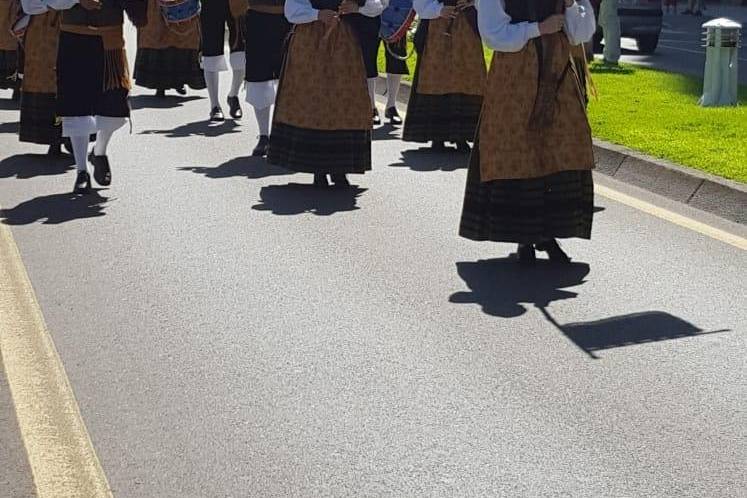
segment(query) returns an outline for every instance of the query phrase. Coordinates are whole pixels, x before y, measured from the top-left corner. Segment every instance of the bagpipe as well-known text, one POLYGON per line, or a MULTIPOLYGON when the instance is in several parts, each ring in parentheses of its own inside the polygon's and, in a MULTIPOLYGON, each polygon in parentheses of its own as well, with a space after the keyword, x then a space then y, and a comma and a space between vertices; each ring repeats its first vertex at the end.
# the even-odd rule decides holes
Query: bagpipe
POLYGON ((412 52, 405 56, 394 53, 390 46, 399 42, 407 35, 414 22, 416 17, 416 13, 413 6, 413 0, 391 0, 388 6, 382 13, 379 35, 383 42, 388 53, 393 57, 400 60, 407 60, 412 54, 412 52))

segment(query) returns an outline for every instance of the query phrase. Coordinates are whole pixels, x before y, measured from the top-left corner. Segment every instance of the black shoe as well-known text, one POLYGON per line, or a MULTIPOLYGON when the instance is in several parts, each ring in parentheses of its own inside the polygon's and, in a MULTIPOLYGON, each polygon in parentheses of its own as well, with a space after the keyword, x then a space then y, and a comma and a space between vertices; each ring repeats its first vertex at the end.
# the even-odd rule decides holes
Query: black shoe
POLYGON ((345 174, 332 174, 331 177, 332 182, 333 182, 336 187, 350 187, 350 183, 347 178, 345 174))
POLYGON ((227 98, 227 102, 229 106, 229 113, 233 119, 240 119, 244 116, 240 105, 238 96, 230 97, 227 98))
POLYGON ((216 106, 211 110, 210 115, 210 121, 217 122, 221 122, 225 120, 225 117, 222 110, 220 106, 216 106))
POLYGON ((73 192, 75 194, 87 194, 91 192, 91 182, 90 177, 87 171, 78 171, 73 192))
POLYGON ((536 249, 543 252, 547 252, 550 260, 553 262, 563 264, 567 264, 571 262, 571 260, 567 254, 563 251, 555 239, 551 239, 547 241, 536 245, 536 249))
POLYGON ((48 150, 47 155, 51 157, 56 157, 61 156, 62 152, 61 144, 58 142, 59 143, 54 143, 50 145, 48 150))
POLYGON ((377 108, 373 108, 372 113, 372 120, 374 125, 380 125, 381 123, 381 119, 377 108))
POLYGON ((442 141, 433 141, 432 143, 431 150, 434 152, 444 152, 446 151, 446 147, 444 142, 442 141))
POLYGON ((385 117, 389 120, 390 124, 395 125, 402 125, 402 120, 396 108, 397 107, 390 107, 385 110, 385 117))
POLYGON ((94 169, 94 178, 99 185, 106 186, 111 185, 111 171, 107 155, 98 156, 91 152, 88 158, 94 169))
POLYGON ((155 96, 158 98, 164 98, 166 90, 164 89, 157 89, 156 92, 155 96))
POLYGON ((321 187, 321 188, 330 186, 329 185, 328 180, 326 174, 314 174, 314 178, 313 185, 316 187, 321 187))
POLYGON ((269 137, 266 135, 261 135, 259 138, 259 142, 253 150, 252 155, 254 157, 263 157, 267 155, 269 150, 269 137))
POLYGON ((517 252, 518 258, 519 263, 523 265, 530 265, 536 263, 536 256, 534 247, 530 244, 519 244, 517 252))
POLYGON ((466 142, 462 141, 463 142, 458 142, 456 143, 457 149, 457 151, 461 153, 469 154, 471 151, 470 145, 466 142))
POLYGON ((187 94, 187 91, 184 85, 181 86, 175 89, 176 93, 179 95, 183 96, 187 94))

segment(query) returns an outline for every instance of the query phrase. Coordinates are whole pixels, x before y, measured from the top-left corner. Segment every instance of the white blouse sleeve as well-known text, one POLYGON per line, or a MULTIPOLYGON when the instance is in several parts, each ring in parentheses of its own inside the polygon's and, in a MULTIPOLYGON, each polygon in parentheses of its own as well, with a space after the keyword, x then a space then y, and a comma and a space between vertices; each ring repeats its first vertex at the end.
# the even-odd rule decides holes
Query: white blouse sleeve
POLYGON ((414 0, 413 5, 414 9, 419 17, 422 19, 435 19, 440 17, 443 3, 438 0, 414 0))
POLYGON ((502 52, 517 52, 523 49, 529 40, 540 36, 538 23, 531 22, 511 23, 511 17, 505 12, 505 0, 477 0, 478 26, 481 36, 486 45, 494 50, 502 52))
POLYGON ((366 2, 363 6, 359 8, 359 13, 365 16, 370 17, 375 17, 380 16, 387 6, 389 0, 366 0, 366 2))
POLYGON ((29 15, 37 15, 46 13, 49 9, 45 0, 21 0, 21 5, 24 12, 29 15))
POLYGON ((589 42, 592 38, 596 30, 596 25, 594 12, 589 0, 578 0, 572 6, 566 9, 565 16, 565 31, 570 41, 573 45, 589 42))
POLYGON ((319 10, 313 8, 311 4, 308 0, 286 0, 284 8, 284 14, 288 21, 293 24, 304 24, 313 22, 319 19, 318 18, 319 10))

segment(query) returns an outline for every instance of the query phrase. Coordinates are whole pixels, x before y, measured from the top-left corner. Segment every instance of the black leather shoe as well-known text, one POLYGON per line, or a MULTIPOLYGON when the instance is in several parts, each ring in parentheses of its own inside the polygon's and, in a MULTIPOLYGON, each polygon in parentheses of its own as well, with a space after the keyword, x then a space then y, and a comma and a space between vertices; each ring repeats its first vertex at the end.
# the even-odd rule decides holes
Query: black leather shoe
POLYGON ((106 186, 111 185, 111 171, 107 155, 101 156, 96 156, 93 152, 88 156, 89 162, 94 166, 94 172, 93 174, 94 178, 99 185, 106 186))
POLYGON ((266 156, 269 150, 269 137, 265 135, 260 135, 258 143, 253 150, 252 155, 254 157, 262 157, 266 156))
POLYGON ((157 89, 156 92, 155 96, 158 98, 164 98, 166 90, 164 89, 157 89))
POLYGON ((233 119, 241 119, 243 116, 243 112, 240 105, 238 96, 232 97, 230 96, 226 99, 229 106, 229 113, 233 119))
POLYGON ((181 96, 183 96, 187 94, 187 91, 184 85, 181 86, 175 89, 176 93, 181 96))
POLYGON ((225 121, 225 117, 222 110, 220 106, 216 106, 211 110, 210 115, 210 121, 219 122, 225 121))
POLYGON ((57 157, 63 154, 62 153, 61 143, 57 142, 59 143, 54 143, 50 145, 48 150, 47 155, 51 157, 57 157))
POLYGON ((433 141, 432 143, 431 150, 434 152, 444 152, 446 151, 446 147, 444 142, 442 141, 433 141))
POLYGON ((314 174, 314 178, 313 185, 316 187, 328 187, 329 185, 328 181, 327 176, 326 174, 314 174))
POLYGON ((536 245, 536 249, 543 252, 547 252, 550 260, 555 263, 563 264, 567 264, 571 262, 570 258, 561 248, 555 239, 551 239, 547 241, 536 245))
POLYGON ((466 142, 462 141, 464 142, 458 142, 456 143, 457 151, 461 153, 469 154, 471 151, 470 145, 466 142))
POLYGON ((91 181, 88 172, 84 171, 78 171, 74 187, 73 194, 87 194, 91 192, 91 181))
POLYGON ((335 186, 344 188, 345 187, 349 187, 350 183, 347 178, 345 174, 332 174, 331 179, 335 186))
POLYGON ((517 252, 518 258, 519 263, 523 265, 530 265, 536 263, 536 256, 534 247, 530 244, 519 244, 517 252))
POLYGON ((385 110, 385 118, 389 120, 390 124, 395 125, 402 125, 402 120, 396 108, 397 107, 390 107, 385 110))
POLYGON ((377 108, 372 109, 372 120, 374 125, 380 125, 381 123, 381 119, 377 108))

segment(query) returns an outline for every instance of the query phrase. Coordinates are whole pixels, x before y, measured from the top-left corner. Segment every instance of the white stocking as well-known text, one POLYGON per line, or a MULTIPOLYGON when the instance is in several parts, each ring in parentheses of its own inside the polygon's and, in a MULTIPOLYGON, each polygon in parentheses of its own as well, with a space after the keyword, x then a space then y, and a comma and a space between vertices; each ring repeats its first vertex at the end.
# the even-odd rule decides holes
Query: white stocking
POLYGON ((89 135, 76 135, 69 137, 71 142, 75 161, 77 170, 80 171, 87 171, 87 159, 89 140, 89 135))
POLYGON ((270 128, 270 122, 271 106, 260 109, 254 108, 255 115, 258 123, 259 131, 260 136, 268 136, 270 128))
POLYGON ((94 147, 94 154, 97 156, 106 156, 108 145, 114 133, 123 126, 125 125, 127 119, 123 118, 101 116, 97 116, 96 121, 98 130, 94 147))
POLYGON ((209 96, 210 103, 211 109, 219 106, 219 72, 211 71, 204 71, 205 79, 209 96))
POLYGON ((396 107, 397 97, 399 92, 402 75, 396 74, 387 74, 387 103, 386 105, 387 109, 392 107, 396 107))
POLYGON ((373 78, 369 78, 367 79, 367 83, 368 91, 371 102, 371 107, 375 109, 375 94, 376 82, 377 78, 375 77, 373 78))

